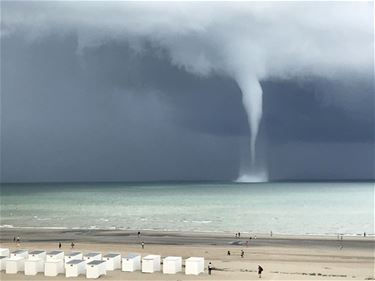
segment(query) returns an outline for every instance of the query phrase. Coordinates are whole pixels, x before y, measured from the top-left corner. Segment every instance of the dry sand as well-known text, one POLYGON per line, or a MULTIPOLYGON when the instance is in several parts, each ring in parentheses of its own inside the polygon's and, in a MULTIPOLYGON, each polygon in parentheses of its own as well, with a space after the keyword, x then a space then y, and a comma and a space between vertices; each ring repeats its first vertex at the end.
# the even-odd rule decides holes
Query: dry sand
MULTIPOLYGON (((15 234, 21 236, 21 249, 42 249, 49 250, 56 249, 59 241, 63 243, 62 249, 67 252, 71 251, 69 245, 72 240, 76 242, 75 250, 86 252, 90 251, 113 252, 119 252, 124 255, 130 252, 136 252, 142 255, 153 254, 159 254, 163 257, 171 255, 181 256, 185 259, 191 256, 204 256, 207 264, 210 260, 216 269, 210 277, 206 272, 199 276, 187 276, 182 273, 174 275, 165 275, 161 273, 147 274, 122 272, 118 270, 110 272, 104 277, 99 278, 106 280, 258 280, 256 271, 259 263, 264 269, 262 280, 375 280, 374 268, 375 264, 374 249, 375 244, 374 237, 344 237, 344 241, 340 241, 335 237, 303 236, 277 236, 258 235, 257 239, 250 240, 249 246, 245 247, 247 238, 237 239, 228 234, 185 233, 169 232, 143 232, 139 239, 135 231, 67 230, 61 230, 1 229, 1 247, 17 248, 11 240, 15 234), (245 252, 245 258, 240 258, 240 252, 242 248, 245 252), (140 241, 145 241, 145 249, 141 250, 140 241), (227 256, 227 250, 231 250, 231 256, 227 256)), ((64 274, 57 277, 45 277, 41 274, 34 276, 26 276, 22 274, 8 275, 2 272, 0 276, 2 280, 65 280, 64 274)), ((70 279, 85 279, 85 275, 80 277, 70 279)))

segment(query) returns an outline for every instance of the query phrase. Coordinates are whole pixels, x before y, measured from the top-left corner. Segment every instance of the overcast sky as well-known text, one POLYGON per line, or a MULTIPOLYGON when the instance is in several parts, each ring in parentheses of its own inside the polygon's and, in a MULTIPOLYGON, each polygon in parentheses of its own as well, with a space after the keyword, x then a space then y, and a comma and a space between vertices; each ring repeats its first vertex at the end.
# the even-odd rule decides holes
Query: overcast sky
POLYGON ((249 89, 244 81, 258 81, 263 92, 261 107, 263 111, 256 148, 258 161, 268 172, 269 180, 353 180, 374 179, 375 132, 374 65, 374 24, 372 3, 314 2, 224 3, 180 3, 48 2, 1 2, 1 182, 10 182, 214 180, 233 181, 243 168, 248 167, 250 157, 249 142, 251 133, 241 94, 249 89))

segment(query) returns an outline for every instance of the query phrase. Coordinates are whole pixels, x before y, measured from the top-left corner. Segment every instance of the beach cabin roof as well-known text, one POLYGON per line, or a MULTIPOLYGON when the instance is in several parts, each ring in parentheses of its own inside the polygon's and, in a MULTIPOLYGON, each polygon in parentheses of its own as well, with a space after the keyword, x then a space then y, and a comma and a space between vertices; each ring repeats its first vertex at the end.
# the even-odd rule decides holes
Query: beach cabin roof
POLYGON ((34 250, 36 251, 32 251, 28 254, 33 255, 38 255, 45 252, 46 251, 40 250, 34 250))
POLYGON ((49 255, 56 255, 62 253, 63 253, 63 251, 59 251, 55 250, 53 251, 51 251, 46 254, 49 255))
POLYGON ((146 256, 142 259, 147 259, 145 260, 151 259, 160 258, 160 256, 158 255, 148 255, 146 256))
POLYGON ((73 256, 79 255, 82 253, 80 252, 72 252, 66 255, 70 257, 73 256))
POLYGON ((201 261, 205 259, 202 257, 191 257, 186 260, 193 261, 201 261))
POLYGON ((26 250, 16 250, 11 253, 13 254, 21 254, 27 252, 26 250))
POLYGON ((90 262, 86 265, 98 265, 106 262, 107 261, 99 260, 95 260, 90 262))
POLYGON ((66 263, 70 265, 71 264, 78 264, 84 262, 84 260, 80 260, 76 259, 78 260, 72 260, 66 263))
POLYGON ((164 259, 166 260, 178 260, 183 259, 181 257, 175 256, 169 256, 164 259))
POLYGON ((105 255, 104 254, 103 258, 111 258, 116 257, 120 255, 119 253, 109 253, 105 255))
POLYGON ((85 254, 85 257, 93 257, 101 254, 96 252, 92 252, 90 253, 85 254))
POLYGON ((126 257, 126 258, 130 259, 133 258, 138 257, 141 255, 133 253, 129 253, 126 257))

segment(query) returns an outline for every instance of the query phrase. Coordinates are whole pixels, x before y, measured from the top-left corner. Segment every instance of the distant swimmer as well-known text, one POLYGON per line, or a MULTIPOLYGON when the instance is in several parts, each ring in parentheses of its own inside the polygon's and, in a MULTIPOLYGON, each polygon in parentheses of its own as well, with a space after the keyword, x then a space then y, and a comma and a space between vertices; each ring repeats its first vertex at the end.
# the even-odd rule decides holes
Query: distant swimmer
POLYGON ((261 276, 263 269, 259 264, 258 266, 258 277, 261 278, 261 276))

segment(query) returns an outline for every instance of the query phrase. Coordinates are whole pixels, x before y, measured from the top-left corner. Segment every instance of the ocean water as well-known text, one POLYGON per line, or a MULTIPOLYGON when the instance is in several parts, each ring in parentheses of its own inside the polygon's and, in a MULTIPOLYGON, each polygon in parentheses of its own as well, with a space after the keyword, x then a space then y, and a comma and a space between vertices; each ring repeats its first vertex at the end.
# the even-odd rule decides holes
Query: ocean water
POLYGON ((335 235, 339 233, 354 235, 366 232, 370 235, 374 233, 374 199, 375 190, 374 183, 283 183, 241 184, 234 183, 212 184, 101 184, 2 184, 1 190, 0 227, 18 227, 88 229, 170 230, 175 231, 229 232, 269 233, 271 231, 282 234, 316 234, 335 235))

